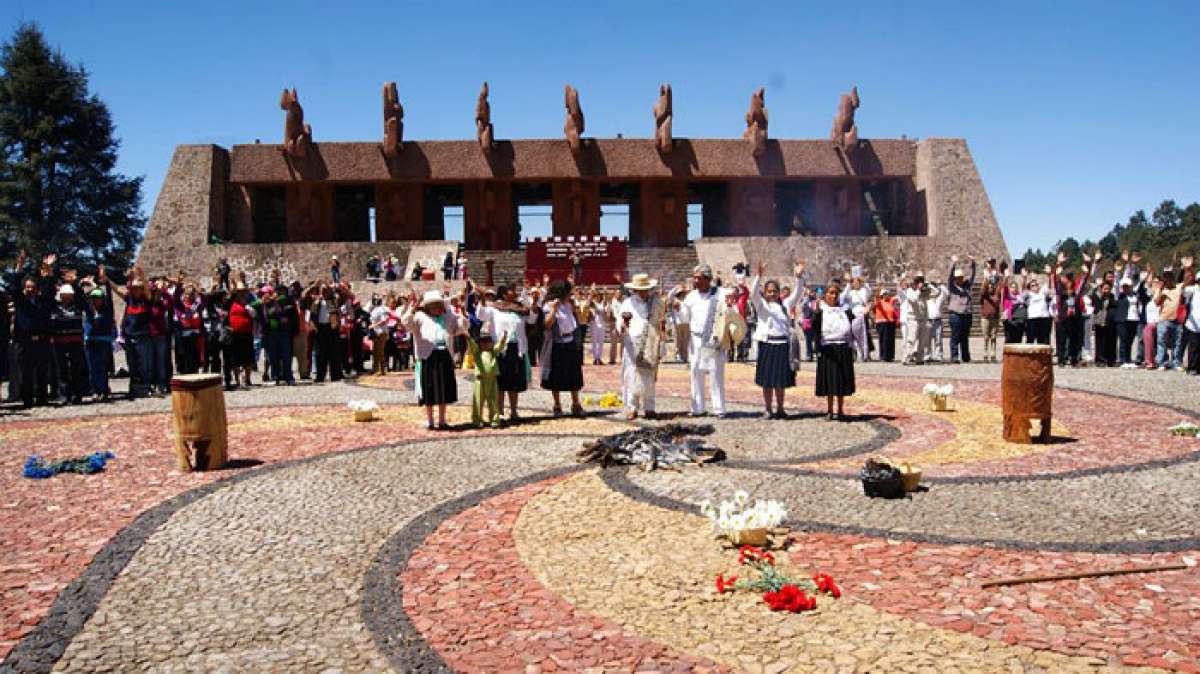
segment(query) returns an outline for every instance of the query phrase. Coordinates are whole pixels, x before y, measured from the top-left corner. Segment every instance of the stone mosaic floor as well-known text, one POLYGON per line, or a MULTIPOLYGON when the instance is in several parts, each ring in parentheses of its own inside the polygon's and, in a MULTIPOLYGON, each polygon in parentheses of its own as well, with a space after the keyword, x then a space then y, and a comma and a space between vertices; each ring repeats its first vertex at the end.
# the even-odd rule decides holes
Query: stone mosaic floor
MULTIPOLYGON (((23 412, 0 409, 0 671, 401 671, 542 672, 1133 671, 1144 668, 1200 672, 1200 568, 990 588, 980 583, 1000 577, 1200 561, 1200 441, 1167 435, 1167 426, 1200 416, 1198 380, 1169 373, 1058 369, 1053 443, 1021 446, 1000 441, 998 367, 989 365, 916 368, 866 364, 845 423, 825 422, 806 365, 788 399, 788 421, 760 420, 752 365, 727 369, 731 418, 716 420, 711 441, 730 453, 725 463, 669 473, 579 466, 572 455, 583 441, 631 427, 617 413, 594 405, 597 394, 618 389, 616 367, 588 368, 589 417, 552 419, 545 392, 522 397, 523 422, 494 431, 470 429, 467 405, 451 408, 452 432, 427 432, 422 409, 411 406, 411 380, 403 374, 324 386, 260 387, 227 395, 233 464, 222 472, 182 474, 175 469, 168 399, 23 412), (695 505, 739 489, 786 502, 791 536, 780 563, 804 576, 821 570, 839 578, 846 595, 805 614, 772 614, 755 594, 718 595, 712 579, 736 568, 736 555, 717 544, 695 505), (899 501, 866 500, 854 475, 864 458, 877 453, 922 465, 928 490, 899 501), (38 481, 20 478, 28 454, 58 458, 109 449, 118 456, 103 473, 38 481), (952 412, 932 413, 919 393, 925 381, 955 383, 952 412), (379 422, 354 424, 343 404, 350 398, 374 398, 384 407, 379 422)), ((659 376, 659 409, 676 421, 686 409, 687 373, 673 364, 659 376)))

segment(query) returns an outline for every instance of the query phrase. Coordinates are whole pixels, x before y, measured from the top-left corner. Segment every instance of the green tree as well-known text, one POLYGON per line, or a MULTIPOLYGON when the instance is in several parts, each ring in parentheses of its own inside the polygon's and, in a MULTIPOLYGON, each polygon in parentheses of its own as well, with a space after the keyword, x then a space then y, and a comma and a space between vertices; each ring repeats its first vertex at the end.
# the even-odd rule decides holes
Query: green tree
POLYGON ((0 259, 11 260, 22 247, 33 253, 56 253, 67 265, 90 266, 100 262, 117 270, 130 266, 146 221, 140 210, 142 180, 115 173, 118 145, 108 107, 88 90, 88 74, 82 66, 70 64, 61 52, 51 49, 37 25, 23 23, 0 49, 0 259))

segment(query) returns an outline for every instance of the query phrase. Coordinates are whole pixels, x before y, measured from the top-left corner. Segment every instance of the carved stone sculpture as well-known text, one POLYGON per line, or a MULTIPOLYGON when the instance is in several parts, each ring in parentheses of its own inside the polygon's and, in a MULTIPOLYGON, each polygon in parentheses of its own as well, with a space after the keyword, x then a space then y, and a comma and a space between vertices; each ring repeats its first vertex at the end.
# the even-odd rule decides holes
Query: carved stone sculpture
POLYGON ((857 88, 853 87, 851 93, 841 95, 837 114, 834 118, 831 134, 831 140, 845 151, 851 151, 857 147, 857 127, 854 120, 855 110, 860 106, 860 101, 857 88))
POLYGON ((673 146, 672 131, 673 108, 672 103, 672 92, 670 84, 662 84, 660 88, 660 95, 654 106, 653 111, 656 126, 655 135, 656 146, 661 153, 665 154, 670 152, 673 146))
POLYGON ((475 120, 477 131, 477 138, 484 155, 490 155, 494 144, 494 130, 490 118, 490 105, 488 101, 489 87, 485 80, 478 98, 475 116, 475 120))
POLYGON ((754 157, 759 157, 764 153, 766 148, 768 122, 765 104, 765 91, 761 86, 751 97, 750 107, 745 116, 747 127, 743 135, 744 139, 750 143, 754 157))
POLYGON ((402 149, 403 123, 404 110, 398 99, 397 86, 395 82, 386 82, 383 87, 383 110, 384 130, 383 151, 386 157, 392 158, 398 155, 402 149))
POLYGON ((582 148, 581 137, 585 129, 584 116, 580 106, 578 92, 568 84, 565 87, 565 101, 566 115, 564 127, 565 136, 573 156, 578 156, 582 148))
POLYGON ((294 87, 290 92, 285 88, 281 96, 280 105, 281 109, 286 110, 284 149, 285 154, 293 158, 304 158, 307 154, 312 142, 312 133, 310 125, 304 123, 303 109, 299 103, 297 93, 294 87))

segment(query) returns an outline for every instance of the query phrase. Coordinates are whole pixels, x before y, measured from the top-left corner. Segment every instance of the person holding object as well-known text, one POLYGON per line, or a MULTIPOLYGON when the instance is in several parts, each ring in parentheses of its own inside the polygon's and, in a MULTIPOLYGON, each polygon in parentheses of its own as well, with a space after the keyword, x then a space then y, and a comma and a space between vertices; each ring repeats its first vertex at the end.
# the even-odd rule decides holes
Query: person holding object
POLYGON ((723 294, 713 284, 713 271, 708 264, 699 264, 693 270, 693 287, 680 304, 680 317, 689 327, 690 338, 688 358, 691 398, 691 416, 696 417, 705 415, 704 387, 706 378, 710 377, 710 397, 713 414, 723 417, 725 412, 724 368, 728 351, 740 341, 745 331, 745 325, 736 309, 728 307, 723 294))
POLYGON ((795 373, 799 366, 798 342, 793 353, 793 328, 792 311, 797 301, 805 296, 804 261, 797 262, 793 269, 796 287, 786 298, 782 298, 778 281, 771 279, 763 282, 766 266, 766 262, 760 261, 750 285, 749 294, 758 318, 753 337, 757 347, 755 382, 762 390, 764 406, 763 419, 786 419, 784 405, 785 389, 795 386, 795 373), (775 405, 772 411, 772 397, 775 405))
POLYGON ((815 319, 819 345, 819 352, 814 395, 827 399, 827 419, 844 421, 844 397, 855 393, 854 357, 850 345, 852 338, 852 316, 839 300, 840 290, 835 282, 825 289, 824 301, 815 319), (834 411, 835 398, 837 405, 836 415, 834 411))
POLYGON ((429 290, 419 299, 414 289, 410 294, 409 303, 401 317, 401 322, 412 335, 417 359, 414 382, 417 389, 418 403, 425 406, 427 415, 427 428, 434 430, 433 409, 436 405, 438 409, 438 429, 444 430, 449 428, 446 418, 446 406, 457 401, 457 386, 454 370, 454 337, 467 331, 464 319, 454 316, 442 293, 437 290, 429 290))
POLYGON ((958 255, 951 257, 951 264, 946 288, 948 293, 946 309, 949 314, 950 332, 950 363, 970 363, 969 339, 972 319, 971 289, 976 279, 976 263, 973 256, 967 255, 971 267, 970 278, 966 277, 965 271, 958 264, 958 255))
POLYGON ((618 312, 618 327, 623 341, 622 374, 622 397, 625 403, 626 418, 630 420, 636 419, 640 409, 647 419, 656 419, 655 404, 655 384, 658 366, 661 358, 665 320, 665 307, 660 297, 654 291, 658 283, 643 272, 635 275, 625 287, 632 292, 622 303, 618 312))
POLYGON ((548 303, 545 310, 545 322, 546 338, 540 357, 540 376, 542 389, 551 390, 554 402, 553 411, 555 416, 562 416, 560 393, 569 390, 572 400, 571 412, 575 416, 583 416, 584 412, 579 393, 583 385, 582 364, 583 348, 578 339, 579 318, 572 296, 572 288, 569 281, 561 280, 550 284, 547 294, 548 303))

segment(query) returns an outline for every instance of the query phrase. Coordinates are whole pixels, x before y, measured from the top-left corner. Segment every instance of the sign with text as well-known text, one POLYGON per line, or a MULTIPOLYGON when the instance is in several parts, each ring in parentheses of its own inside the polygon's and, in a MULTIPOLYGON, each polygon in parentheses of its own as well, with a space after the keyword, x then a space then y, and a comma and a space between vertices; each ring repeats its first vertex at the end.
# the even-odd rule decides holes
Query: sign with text
POLYGON ((627 263, 627 241, 616 237, 556 237, 528 239, 525 244, 526 267, 525 272, 526 283, 537 283, 547 274, 552 281, 571 277, 576 271, 577 264, 580 278, 575 278, 575 283, 581 285, 597 284, 611 285, 617 282, 616 274, 623 282, 627 263))

